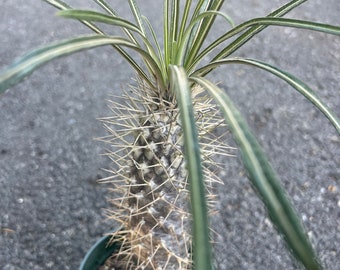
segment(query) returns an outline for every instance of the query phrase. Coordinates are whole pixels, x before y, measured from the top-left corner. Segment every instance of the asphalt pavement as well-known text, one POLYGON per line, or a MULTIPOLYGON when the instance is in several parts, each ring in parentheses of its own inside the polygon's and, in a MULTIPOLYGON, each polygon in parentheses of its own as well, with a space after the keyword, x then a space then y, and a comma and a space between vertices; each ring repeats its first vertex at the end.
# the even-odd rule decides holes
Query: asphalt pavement
MULTIPOLYGON (((107 145, 93 139, 107 135, 97 118, 110 116, 106 100, 133 84, 134 73, 118 54, 107 46, 56 60, 44 66, 23 82, 0 96, 0 270, 35 269, 77 269, 88 248, 102 235, 113 230, 116 225, 104 218, 103 211, 108 205, 106 198, 110 195, 105 186, 96 182, 108 174, 102 169, 110 167, 110 162, 104 155, 107 145)), ((340 137, 323 115, 287 84, 262 71, 239 65, 230 65, 217 70, 210 77, 215 83, 220 83, 244 114, 267 153, 301 216, 309 236, 327 270, 340 269, 340 137)), ((218 213, 213 216, 214 239, 217 269, 243 269, 252 270, 283 269, 288 270, 299 269, 285 249, 282 239, 277 235, 268 218, 261 202, 257 197, 245 175, 236 150, 235 157, 222 159, 226 169, 219 173, 225 184, 218 189, 218 213)), ((273 27, 261 33, 235 55, 262 60, 295 74, 310 85, 340 117, 340 38, 322 33, 273 27)), ((55 9, 42 1, 2 0, 0 7, 0 70, 10 64, 13 60, 36 47, 64 38, 91 33, 84 25, 54 17, 55 9)), ((340 25, 340 4, 338 0, 320 1, 309 1, 287 16, 340 25)), ((250 18, 265 15, 286 1, 227 0, 224 10, 238 23, 250 18)), ((148 14, 157 28, 161 31, 161 1, 144 0, 139 2, 143 13, 148 14)), ((111 1, 120 13, 132 18, 126 1, 111 1)), ((213 40, 227 26, 223 20, 219 20, 217 28, 208 39, 213 40)), ((96 7, 94 1, 69 1, 78 7, 96 7)), ((229 145, 235 146, 230 138, 229 145)))

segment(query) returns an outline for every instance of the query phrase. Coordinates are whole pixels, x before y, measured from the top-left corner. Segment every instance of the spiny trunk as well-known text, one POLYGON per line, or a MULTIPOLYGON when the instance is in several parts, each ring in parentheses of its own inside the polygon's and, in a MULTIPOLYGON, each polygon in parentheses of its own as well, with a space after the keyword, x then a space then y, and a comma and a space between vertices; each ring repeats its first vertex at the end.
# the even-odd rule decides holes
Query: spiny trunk
MULTIPOLYGON (((109 218, 119 221, 122 226, 120 231, 115 234, 115 238, 122 243, 120 251, 116 257, 117 261, 121 261, 127 269, 192 269, 191 240, 191 219, 187 175, 183 153, 182 130, 176 100, 170 95, 159 96, 160 93, 151 89, 139 82, 138 87, 132 90, 132 95, 124 95, 125 103, 111 102, 112 117, 103 119, 107 128, 112 135, 105 139, 116 149, 108 154, 118 168, 111 177, 105 179, 113 184, 113 191, 120 196, 112 200, 115 206, 109 213, 109 218)), ((211 165, 216 165, 211 156, 220 153, 223 149, 220 138, 215 137, 213 130, 222 124, 214 104, 197 88, 193 90, 195 111, 199 133, 203 137, 201 145, 204 162, 204 170, 207 181, 207 186, 211 187, 212 183, 216 178, 211 169, 211 165)), ((210 187, 207 196, 212 198, 210 187)))

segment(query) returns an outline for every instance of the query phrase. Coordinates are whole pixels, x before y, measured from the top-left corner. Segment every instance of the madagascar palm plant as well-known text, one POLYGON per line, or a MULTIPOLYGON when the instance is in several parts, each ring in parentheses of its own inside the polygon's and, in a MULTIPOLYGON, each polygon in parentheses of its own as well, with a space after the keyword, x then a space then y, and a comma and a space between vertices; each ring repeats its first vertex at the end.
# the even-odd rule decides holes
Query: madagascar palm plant
POLYGON ((116 149, 108 154, 118 169, 101 181, 110 183, 117 196, 112 198, 112 206, 108 212, 109 217, 121 223, 121 229, 113 235, 113 241, 120 242, 120 251, 111 259, 123 268, 152 269, 211 269, 213 264, 211 252, 208 213, 213 205, 214 195, 211 187, 219 180, 212 167, 216 165, 215 155, 228 155, 224 132, 222 136, 215 130, 228 127, 239 148, 250 180, 264 203, 273 222, 286 241, 288 247, 306 269, 321 269, 321 265, 297 215, 270 164, 243 117, 225 92, 205 76, 218 67, 232 64, 247 65, 267 71, 289 84, 318 108, 340 133, 340 122, 334 114, 305 83, 286 71, 257 60, 235 56, 238 50, 260 32, 269 26, 294 27, 340 35, 340 27, 302 20, 282 18, 286 14, 307 0, 293 0, 272 12, 265 17, 255 18, 236 26, 226 14, 220 12, 224 0, 201 0, 195 1, 163 0, 163 46, 148 19, 142 15, 135 1, 128 0, 135 21, 128 21, 103 0, 95 1, 104 12, 74 9, 60 0, 44 0, 60 10, 58 16, 78 20, 91 29, 95 34, 66 40, 35 50, 14 63, 0 74, 0 92, 4 91, 20 81, 42 65, 53 59, 83 50, 110 44, 136 71, 136 85, 123 94, 123 102, 110 102, 113 115, 102 120, 110 135, 103 139, 116 149), (226 32, 208 45, 206 39, 218 17, 224 19, 226 32), (109 34, 97 25, 104 24, 120 30, 123 34, 109 34))

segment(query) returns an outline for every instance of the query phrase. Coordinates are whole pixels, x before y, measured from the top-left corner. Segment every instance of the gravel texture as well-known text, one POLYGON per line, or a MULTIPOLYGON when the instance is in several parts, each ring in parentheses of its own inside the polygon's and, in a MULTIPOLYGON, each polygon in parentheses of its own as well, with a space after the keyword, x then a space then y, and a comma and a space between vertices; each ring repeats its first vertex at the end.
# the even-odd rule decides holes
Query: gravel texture
MULTIPOLYGON (((100 154, 105 153, 105 145, 92 139, 106 134, 97 118, 109 115, 105 99, 127 87, 134 75, 126 63, 109 48, 99 48, 60 59, 46 65, 29 78, 0 97, 0 269, 6 270, 23 269, 77 269, 88 248, 103 234, 113 229, 114 225, 103 218, 102 209, 107 206, 106 199, 108 193, 104 186, 96 183, 97 179, 107 175, 101 168, 109 168, 109 161, 100 154)), ((324 117, 289 86, 264 72, 243 66, 236 65, 222 68, 212 74, 211 78, 216 82, 220 82, 242 111, 265 149, 303 219, 305 227, 323 262, 326 269, 340 269, 340 183, 340 140, 335 130, 324 117)), ((218 213, 213 218, 216 235, 216 254, 218 269, 298 269, 268 219, 262 205, 245 176, 239 157, 224 160, 226 170, 221 172, 225 185, 219 188, 218 213)), ((262 33, 237 53, 237 55, 259 59, 278 66, 295 74, 305 81, 340 115, 339 75, 340 71, 340 37, 306 31, 273 27, 262 33)), ((55 10, 42 1, 2 0, 0 11, 0 70, 14 59, 37 46, 78 34, 85 34, 90 32, 79 23, 53 17, 55 10)), ((315 0, 304 4, 287 16, 340 25, 340 4, 338 0, 321 1, 315 0)), ((224 10, 238 23, 250 18, 264 15, 286 1, 231 0, 226 2, 224 10)), ((157 22, 162 11, 160 1, 139 1, 143 11, 150 15, 152 22, 157 22)), ((96 6, 93 1, 69 1, 80 7, 96 6)), ((120 14, 128 14, 128 4, 115 4, 120 14)), ((224 30, 225 24, 221 19, 211 40, 224 30)))

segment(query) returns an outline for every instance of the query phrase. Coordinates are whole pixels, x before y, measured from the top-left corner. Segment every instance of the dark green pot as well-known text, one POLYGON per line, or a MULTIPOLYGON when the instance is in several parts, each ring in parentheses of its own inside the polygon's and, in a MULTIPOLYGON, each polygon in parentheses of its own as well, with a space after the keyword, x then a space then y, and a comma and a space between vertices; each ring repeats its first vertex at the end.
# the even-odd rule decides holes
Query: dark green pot
POLYGON ((117 244, 108 245, 111 236, 104 236, 95 243, 87 253, 83 260, 79 269, 80 270, 97 270, 100 266, 104 264, 107 258, 108 259, 119 247, 119 245, 117 244))

